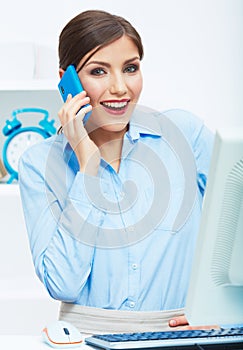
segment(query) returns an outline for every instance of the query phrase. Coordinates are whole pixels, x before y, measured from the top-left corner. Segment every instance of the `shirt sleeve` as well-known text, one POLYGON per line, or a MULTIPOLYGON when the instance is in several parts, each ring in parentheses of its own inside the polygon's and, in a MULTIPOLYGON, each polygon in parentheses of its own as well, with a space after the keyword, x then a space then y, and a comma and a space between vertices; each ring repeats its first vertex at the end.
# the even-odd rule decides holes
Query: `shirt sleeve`
POLYGON ((198 186, 202 196, 204 196, 208 175, 213 147, 214 137, 213 133, 202 123, 201 126, 195 131, 193 141, 193 146, 195 157, 197 168, 198 182, 198 186))
MULTIPOLYGON (((51 183, 58 183, 57 179, 53 178, 49 183, 44 175, 44 165, 37 166, 38 152, 33 147, 33 151, 27 152, 22 157, 19 163, 19 181, 22 204, 28 233, 33 260, 37 275, 44 284, 51 296, 56 299, 69 302, 75 302, 88 280, 92 267, 92 263, 94 252, 94 245, 87 243, 93 241, 88 239, 96 236, 102 215, 102 210, 95 208, 87 194, 83 189, 84 174, 78 172, 74 178, 72 185, 67 193, 61 187, 59 192, 52 188, 51 183)), ((93 176, 88 179, 91 183, 95 183, 99 180, 93 176)), ((52 176, 57 178, 56 171, 52 176)))

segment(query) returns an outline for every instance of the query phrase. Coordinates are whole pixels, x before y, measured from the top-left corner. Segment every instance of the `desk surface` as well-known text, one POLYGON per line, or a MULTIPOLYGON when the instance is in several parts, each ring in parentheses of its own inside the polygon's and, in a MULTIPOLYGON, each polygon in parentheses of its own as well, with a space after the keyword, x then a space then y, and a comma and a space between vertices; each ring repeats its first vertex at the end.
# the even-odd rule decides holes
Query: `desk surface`
MULTIPOLYGON (((6 350, 50 350, 54 348, 51 348, 51 347, 44 343, 41 336, 37 336, 15 335, 0 335, 0 348, 6 350)), ((80 347, 74 348, 73 349, 81 350, 86 349, 90 349, 92 348, 84 344, 83 343, 80 347)), ((62 350, 68 349, 63 347, 62 350)))
MULTIPOLYGON (((53 349, 53 348, 44 343, 41 336, 36 336, 14 335, 0 335, 0 349, 9 350, 49 350, 53 349)), ((87 350, 95 349, 83 343, 80 347, 75 348, 71 348, 72 349, 82 350, 86 349, 87 350)), ((66 350, 70 348, 65 348, 63 346, 62 350, 66 350)))

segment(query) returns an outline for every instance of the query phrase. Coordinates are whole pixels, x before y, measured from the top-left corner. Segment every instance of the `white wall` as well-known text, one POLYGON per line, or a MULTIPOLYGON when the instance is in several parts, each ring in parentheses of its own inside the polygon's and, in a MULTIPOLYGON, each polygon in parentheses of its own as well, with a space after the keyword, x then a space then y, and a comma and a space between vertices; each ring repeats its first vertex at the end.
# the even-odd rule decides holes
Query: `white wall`
MULTIPOLYGON (((102 9, 124 16, 130 20, 140 32, 144 42, 145 50, 145 56, 143 64, 144 76, 144 89, 140 102, 144 104, 161 110, 176 107, 188 109, 202 117, 211 128, 232 125, 243 126, 243 101, 241 97, 243 89, 243 0, 237 0, 125 0, 121 1, 107 0, 102 1, 98 0, 83 1, 79 0, 43 0, 38 2, 28 0, 16 1, 4 2, 0 12, 0 41, 18 41, 33 42, 39 45, 47 45, 57 52, 58 34, 67 21, 76 14, 86 9, 102 9)), ((22 67, 18 65, 18 52, 15 53, 16 67, 20 71, 22 67)), ((57 78, 57 71, 51 69, 53 76, 57 78)), ((57 56, 55 64, 57 68, 57 56)), ((48 61, 45 68, 48 69, 48 61)))

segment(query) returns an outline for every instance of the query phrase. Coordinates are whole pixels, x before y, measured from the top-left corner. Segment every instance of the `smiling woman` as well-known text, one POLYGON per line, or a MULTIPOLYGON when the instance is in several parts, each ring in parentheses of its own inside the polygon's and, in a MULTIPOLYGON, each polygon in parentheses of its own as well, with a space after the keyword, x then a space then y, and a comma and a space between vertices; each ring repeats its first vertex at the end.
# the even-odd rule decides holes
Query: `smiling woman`
MULTIPOLYGON (((143 48, 140 36, 135 29, 123 18, 101 11, 87 11, 77 16, 66 25, 60 36, 59 50, 60 62, 60 76, 64 75, 65 67, 70 64, 75 65, 78 73, 93 109, 91 116, 85 127, 89 134, 89 138, 100 148, 101 156, 114 165, 117 172, 120 163, 121 147, 120 142, 107 142, 113 138, 117 140, 123 138, 133 110, 139 98, 142 87, 142 75, 140 69, 140 61, 143 56, 143 48), (68 57, 66 50, 67 46, 70 54, 68 57), (68 42, 71 35, 72 45, 68 42)), ((75 118, 76 113, 71 115, 63 111, 70 106, 75 113, 85 104, 84 96, 74 101, 70 96, 65 106, 60 110, 59 115, 63 130, 66 136, 72 126, 72 122, 75 118)), ((86 163, 89 159, 93 159, 92 154, 97 153, 93 144, 88 146, 90 154, 89 158, 86 147, 84 157, 82 150, 85 146, 81 140, 83 136, 78 138, 77 143, 73 146, 80 164, 80 171, 90 169, 86 163)), ((80 123, 79 129, 82 128, 82 119, 80 123)), ((93 164, 91 168, 98 170, 93 164)), ((100 158, 95 157, 98 163, 100 158)))
POLYGON ((82 92, 74 96, 69 95, 58 113, 63 132, 30 148, 22 157, 19 166, 21 196, 34 264, 39 277, 52 297, 62 301, 60 318, 71 322, 83 332, 118 332, 162 330, 169 326, 169 319, 174 319, 171 325, 187 325, 183 314, 196 238, 209 165, 213 136, 200 120, 187 111, 173 110, 161 113, 137 105, 143 85, 141 67, 143 48, 140 36, 132 25, 123 18, 103 11, 86 11, 73 18, 62 30, 59 41, 60 77, 62 77, 68 66, 73 65, 84 88, 82 92), (91 115, 84 126, 83 119, 88 109, 82 108, 85 104, 90 104, 91 115))
POLYGON ((116 131, 115 138, 119 137, 117 133, 120 131, 120 136, 123 137, 132 112, 139 98, 142 87, 142 77, 140 69, 140 62, 138 50, 132 40, 126 36, 122 36, 121 38, 102 48, 95 53, 87 62, 79 72, 79 76, 90 98, 90 102, 93 107, 93 112, 87 126, 88 130, 92 131, 91 138, 95 141, 96 134, 100 132, 99 128, 110 131, 116 131))

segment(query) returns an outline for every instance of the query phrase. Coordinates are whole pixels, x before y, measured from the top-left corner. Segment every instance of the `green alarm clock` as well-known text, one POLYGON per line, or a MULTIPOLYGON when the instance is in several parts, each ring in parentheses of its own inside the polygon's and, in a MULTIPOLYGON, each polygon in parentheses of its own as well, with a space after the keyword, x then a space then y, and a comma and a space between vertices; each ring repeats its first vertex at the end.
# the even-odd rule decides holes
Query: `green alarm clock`
POLYGON ((25 150, 29 147, 44 139, 49 137, 56 132, 56 128, 54 126, 54 120, 48 120, 49 114, 47 110, 38 108, 25 108, 21 109, 17 109, 12 112, 12 120, 7 120, 2 132, 7 138, 4 144, 3 149, 3 162, 6 169, 10 176, 7 183, 11 184, 14 180, 18 180, 18 162, 20 157, 25 150), (40 114, 43 118, 39 121, 39 126, 32 126, 22 127, 22 123, 20 121, 17 117, 18 116, 25 113, 40 114))

